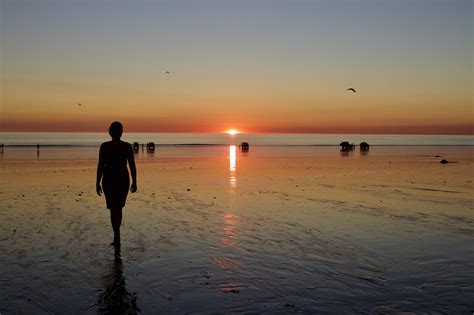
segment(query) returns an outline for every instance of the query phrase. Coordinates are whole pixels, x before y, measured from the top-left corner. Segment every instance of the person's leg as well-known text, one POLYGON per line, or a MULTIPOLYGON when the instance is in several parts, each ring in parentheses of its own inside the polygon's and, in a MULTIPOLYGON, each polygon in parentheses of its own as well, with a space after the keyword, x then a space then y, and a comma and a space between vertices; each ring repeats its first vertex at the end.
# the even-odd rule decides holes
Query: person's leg
POLYGON ((122 221, 122 208, 117 208, 116 215, 115 219, 116 219, 115 225, 116 227, 116 232, 114 232, 114 242, 116 242, 119 246, 121 242, 120 235, 120 229, 122 221))
POLYGON ((117 211, 117 218, 116 216, 117 221, 117 225, 119 229, 120 229, 122 221, 122 208, 118 208, 117 211))
POLYGON ((110 210, 111 218, 111 222, 114 234, 113 246, 114 245, 120 245, 120 229, 122 218, 122 208, 111 208, 110 210))

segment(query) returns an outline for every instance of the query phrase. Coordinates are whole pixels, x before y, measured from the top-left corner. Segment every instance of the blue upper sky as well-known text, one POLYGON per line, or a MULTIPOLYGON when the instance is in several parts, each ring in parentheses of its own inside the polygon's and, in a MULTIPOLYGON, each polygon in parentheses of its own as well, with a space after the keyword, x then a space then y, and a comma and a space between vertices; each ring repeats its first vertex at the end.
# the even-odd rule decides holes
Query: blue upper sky
MULTIPOLYGON (((160 105, 162 118, 177 116, 171 107, 179 107, 181 111, 223 112, 217 119, 227 119, 236 113, 236 106, 247 110, 256 108, 256 116, 273 109, 275 124, 285 116, 304 117, 307 106, 312 106, 311 115, 327 114, 330 119, 352 110, 345 107, 345 96, 335 95, 336 90, 354 86, 364 91, 370 90, 370 96, 357 100, 357 109, 373 113, 373 120, 386 120, 395 125, 404 119, 416 125, 427 111, 430 124, 440 124, 444 118, 451 124, 470 124, 473 120, 466 120, 466 114, 472 113, 473 0, 389 0, 273 1, 141 1, 99 0, 91 1, 1 0, 1 52, 4 114, 13 118, 30 109, 33 99, 19 94, 30 94, 39 105, 38 114, 56 111, 59 105, 74 96, 99 103, 98 112, 110 110, 111 106, 127 107, 112 92, 118 89, 137 102, 138 111, 150 112, 152 103, 160 105), (162 73, 169 69, 174 76, 172 82, 163 83, 162 73), (99 90, 111 96, 99 96, 99 90), (324 105, 331 108, 326 114, 324 105)), ((304 125, 310 127, 311 122, 304 120, 304 125)))

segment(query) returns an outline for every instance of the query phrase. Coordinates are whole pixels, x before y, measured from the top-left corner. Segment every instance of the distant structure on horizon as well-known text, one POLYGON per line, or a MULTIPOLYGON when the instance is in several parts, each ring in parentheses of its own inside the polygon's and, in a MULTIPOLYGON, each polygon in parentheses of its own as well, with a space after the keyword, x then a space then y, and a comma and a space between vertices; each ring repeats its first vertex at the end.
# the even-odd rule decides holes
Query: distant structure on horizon
POLYGON ((155 151, 155 146, 154 142, 150 142, 148 143, 147 144, 147 152, 151 153, 155 151))
POLYGON ((363 151, 368 151, 370 146, 369 145, 367 142, 362 142, 358 145, 360 146, 360 150, 363 151))
POLYGON ((241 150, 244 151, 248 151, 249 149, 249 144, 246 142, 242 142, 240 146, 241 150))
POLYGON ((348 141, 344 141, 340 143, 341 149, 341 151, 350 151, 354 150, 355 147, 353 143, 349 143, 348 141))
POLYGON ((138 142, 134 142, 132 147, 134 152, 137 153, 139 150, 139 144, 138 142))

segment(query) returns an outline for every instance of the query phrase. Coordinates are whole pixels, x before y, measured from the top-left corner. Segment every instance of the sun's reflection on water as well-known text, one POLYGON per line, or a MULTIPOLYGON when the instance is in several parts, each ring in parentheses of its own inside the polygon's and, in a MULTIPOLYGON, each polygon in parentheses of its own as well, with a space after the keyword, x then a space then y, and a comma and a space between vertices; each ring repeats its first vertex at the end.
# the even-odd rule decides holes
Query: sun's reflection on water
POLYGON ((233 194, 236 187, 237 182, 236 181, 236 173, 235 175, 236 169, 236 147, 235 145, 231 145, 230 147, 229 145, 229 166, 230 174, 229 181, 231 189, 231 191, 233 194))
POLYGON ((223 226, 220 228, 220 232, 222 232, 222 237, 218 237, 216 242, 220 245, 225 247, 232 248, 236 248, 236 243, 235 241, 237 237, 237 233, 236 228, 238 222, 237 218, 233 213, 228 212, 222 215, 223 222, 223 226))
MULTIPOLYGON (((228 249, 219 253, 215 256, 210 258, 211 262, 218 267, 225 269, 234 269, 239 267, 239 262, 232 257, 230 249, 236 249, 237 245, 236 241, 237 237, 238 217, 229 210, 221 214, 222 225, 219 229, 218 235, 216 239, 216 244, 220 247, 228 249), (229 256, 231 257, 224 257, 229 256)), ((229 182, 230 186, 229 193, 229 208, 233 207, 236 200, 236 186, 237 182, 236 177, 236 145, 229 145, 229 182)), ((223 290, 228 289, 228 285, 224 285, 223 290)))

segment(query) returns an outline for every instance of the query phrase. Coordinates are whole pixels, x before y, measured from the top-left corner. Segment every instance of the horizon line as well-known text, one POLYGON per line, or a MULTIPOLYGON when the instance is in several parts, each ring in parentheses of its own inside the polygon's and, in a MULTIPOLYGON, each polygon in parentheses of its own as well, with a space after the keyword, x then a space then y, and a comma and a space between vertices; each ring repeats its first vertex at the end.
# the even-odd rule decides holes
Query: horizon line
MULTIPOLYGON (((470 133, 402 133, 404 132, 396 133, 370 132, 239 132, 235 135, 228 135, 232 137, 242 134, 273 134, 277 135, 279 134, 312 135, 394 135, 417 136, 474 136, 474 132, 470 133)), ((188 134, 228 134, 224 131, 220 132, 192 131, 194 132, 184 131, 127 131, 123 133, 126 134, 188 134)), ((81 131, 77 130, 67 131, 58 130, 44 131, 4 131, 0 130, 0 133, 107 133, 107 130, 95 131, 81 131)))

